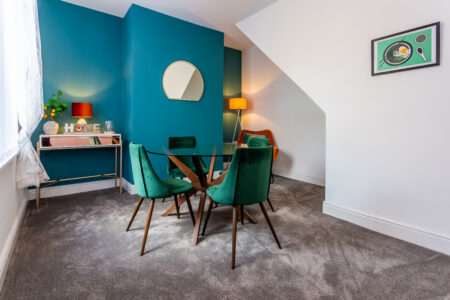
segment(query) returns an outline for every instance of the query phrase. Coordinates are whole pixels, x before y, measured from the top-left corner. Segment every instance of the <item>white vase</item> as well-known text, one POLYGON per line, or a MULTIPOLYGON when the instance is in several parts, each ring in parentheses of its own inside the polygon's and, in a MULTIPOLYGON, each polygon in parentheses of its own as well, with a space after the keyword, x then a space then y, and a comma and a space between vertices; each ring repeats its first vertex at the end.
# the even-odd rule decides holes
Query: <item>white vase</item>
POLYGON ((45 134, 52 135, 53 135, 57 134, 59 129, 59 125, 57 122, 53 121, 48 121, 43 125, 43 129, 45 133, 45 134))

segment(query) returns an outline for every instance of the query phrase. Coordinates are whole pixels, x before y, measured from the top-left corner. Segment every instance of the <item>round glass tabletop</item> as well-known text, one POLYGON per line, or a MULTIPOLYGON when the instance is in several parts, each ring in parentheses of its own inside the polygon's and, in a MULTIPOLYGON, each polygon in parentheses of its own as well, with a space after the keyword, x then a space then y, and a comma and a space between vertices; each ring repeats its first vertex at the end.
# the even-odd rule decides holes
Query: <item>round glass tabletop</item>
POLYGON ((179 148, 169 149, 168 144, 162 145, 158 145, 146 146, 145 148, 148 153, 159 155, 172 156, 200 156, 204 157, 221 156, 232 156, 237 148, 246 147, 246 144, 228 143, 206 143, 198 142, 195 147, 189 148, 179 148))

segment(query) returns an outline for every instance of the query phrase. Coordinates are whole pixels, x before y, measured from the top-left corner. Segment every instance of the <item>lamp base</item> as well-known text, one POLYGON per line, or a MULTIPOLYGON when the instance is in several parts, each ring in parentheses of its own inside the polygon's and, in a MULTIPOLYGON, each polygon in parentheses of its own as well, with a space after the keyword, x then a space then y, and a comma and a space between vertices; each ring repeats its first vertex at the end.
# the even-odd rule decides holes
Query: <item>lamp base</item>
MULTIPOLYGON (((241 109, 238 109, 236 121, 234 130, 233 134, 232 143, 237 143, 238 136, 236 139, 236 140, 235 142, 235 137, 238 124, 239 124, 240 128, 241 126, 240 117, 241 109)), ((239 132, 238 135, 239 137, 239 132)))
POLYGON ((77 125, 87 125, 87 123, 85 119, 84 118, 80 118, 77 122, 77 125))

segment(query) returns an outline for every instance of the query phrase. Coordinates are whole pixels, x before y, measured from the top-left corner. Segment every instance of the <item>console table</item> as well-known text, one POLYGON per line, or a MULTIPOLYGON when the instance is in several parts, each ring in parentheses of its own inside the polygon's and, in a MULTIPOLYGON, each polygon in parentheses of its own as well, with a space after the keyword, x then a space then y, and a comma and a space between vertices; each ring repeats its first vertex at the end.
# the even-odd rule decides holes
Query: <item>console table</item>
POLYGON ((46 135, 40 135, 39 140, 37 143, 37 154, 40 159, 40 151, 50 151, 74 149, 86 149, 109 148, 115 148, 115 158, 114 163, 115 169, 114 173, 105 174, 101 174, 79 177, 51 180, 36 187, 36 208, 39 208, 40 196, 40 191, 41 187, 46 187, 61 182, 84 179, 96 178, 103 177, 115 179, 115 186, 117 189, 117 182, 119 179, 120 185, 119 191, 122 193, 122 143, 121 134, 82 133, 84 134, 68 134, 46 135), (120 152, 119 161, 119 176, 117 171, 118 167, 118 151, 120 152))

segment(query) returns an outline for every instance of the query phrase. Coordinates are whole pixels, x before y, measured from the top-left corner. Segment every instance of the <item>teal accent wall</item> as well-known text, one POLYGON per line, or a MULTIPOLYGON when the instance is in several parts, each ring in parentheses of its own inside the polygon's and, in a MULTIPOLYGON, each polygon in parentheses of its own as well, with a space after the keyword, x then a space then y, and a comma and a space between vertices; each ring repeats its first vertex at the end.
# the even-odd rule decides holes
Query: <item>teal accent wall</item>
MULTIPOLYGON (((235 110, 228 110, 228 104, 229 98, 237 97, 241 97, 242 90, 241 86, 242 78, 241 79, 242 62, 241 58, 242 54, 240 50, 225 47, 224 52, 224 70, 223 93, 223 141, 228 143, 232 141, 237 115, 235 110)), ((238 125, 236 136, 235 140, 240 130, 238 125)))
MULTIPOLYGON (((174 18, 133 4, 125 16, 124 25, 124 69, 126 74, 124 79, 125 119, 126 140, 142 144, 148 149, 162 145, 167 145, 169 136, 196 136, 198 142, 211 142, 222 143, 223 122, 222 117, 223 112, 222 99, 224 68, 224 37, 223 33, 174 18), (194 64, 200 71, 204 80, 204 94, 199 102, 167 100, 162 87, 162 77, 167 66, 177 60, 185 60, 194 64)), ((156 172, 162 177, 167 177, 167 156, 150 155, 150 158, 156 172)), ((127 157, 124 170, 126 179, 132 181, 130 162, 127 157)), ((216 165, 219 169, 221 162, 217 161, 216 165)))
MULTIPOLYGON (((223 33, 180 20, 133 4, 124 19, 57 0, 38 0, 39 17, 42 47, 44 99, 48 99, 60 89, 64 93, 63 100, 71 102, 89 102, 93 104, 93 119, 88 119, 88 123, 99 123, 103 126, 105 120, 113 120, 116 132, 122 133, 124 141, 123 172, 124 178, 133 183, 127 144, 131 141, 143 144, 148 148, 168 143, 168 136, 195 135, 199 142, 210 142, 223 143, 223 107, 222 103, 224 68, 224 58, 223 33), (162 87, 162 78, 165 68, 175 60, 187 60, 197 66, 204 79, 205 87, 203 96, 199 102, 167 100, 162 87)), ((114 152, 111 148, 90 150, 71 150, 42 152, 42 161, 50 177, 54 179, 108 173, 114 170, 114 152)), ((168 177, 166 170, 167 157, 150 155, 155 170, 163 179, 168 177)), ((59 116, 56 120, 62 128, 65 122, 76 123, 69 110, 64 118, 59 116)), ((43 120, 33 135, 33 142, 37 141, 42 131, 43 120)), ((221 169, 221 159, 216 162, 217 169, 221 169)))
MULTIPOLYGON (((63 93, 63 100, 70 102, 89 102, 93 104, 93 119, 87 119, 88 123, 99 123, 103 126, 105 120, 113 120, 117 133, 122 131, 121 95, 123 79, 122 56, 122 19, 120 18, 57 0, 38 0, 38 7, 41 38, 43 73, 44 100, 48 99, 60 89, 63 93)), ((113 172, 114 168, 114 151, 109 149, 87 150, 43 151, 41 157, 50 178, 74 177, 113 172)), ((61 133, 65 122, 76 123, 77 119, 71 118, 70 108, 64 117, 57 117, 61 133)), ((42 125, 47 120, 43 120, 34 133, 32 138, 35 143, 43 132, 42 125)))

